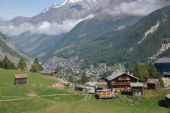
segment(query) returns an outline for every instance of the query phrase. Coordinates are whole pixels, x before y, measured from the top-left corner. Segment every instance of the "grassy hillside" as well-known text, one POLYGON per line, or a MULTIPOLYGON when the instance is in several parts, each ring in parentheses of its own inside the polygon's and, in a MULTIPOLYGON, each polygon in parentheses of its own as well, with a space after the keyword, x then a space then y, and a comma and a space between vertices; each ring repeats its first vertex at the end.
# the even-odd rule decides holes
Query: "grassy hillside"
POLYGON ((63 90, 57 90, 53 88, 50 88, 52 84, 59 82, 56 79, 49 77, 37 74, 25 72, 16 71, 10 70, 12 71, 0 69, 0 85, 1 99, 9 99, 19 97, 27 97, 30 95, 28 94, 41 95, 53 94, 60 93, 67 93, 63 90), (28 73, 29 76, 28 81, 28 85, 21 86, 15 85, 14 84, 14 74, 18 74, 19 73, 28 73))
POLYGON ((170 112, 170 109, 165 108, 159 106, 159 101, 164 99, 164 96, 168 93, 170 93, 170 89, 164 89, 157 91, 145 91, 145 94, 141 97, 130 97, 123 95, 118 94, 116 99, 110 100, 96 100, 93 95, 83 94, 73 92, 69 90, 61 90, 53 88, 50 88, 51 84, 55 83, 58 81, 57 80, 50 77, 37 74, 29 73, 29 84, 24 86, 17 86, 13 85, 14 79, 13 81, 14 74, 19 73, 25 73, 27 72, 12 71, 0 69, 0 113, 166 113, 170 112), (68 95, 44 96, 41 95, 50 95, 52 94, 70 94, 68 95), (1 101, 7 99, 9 101, 1 101), (10 100, 12 99, 20 99, 18 100, 10 100))

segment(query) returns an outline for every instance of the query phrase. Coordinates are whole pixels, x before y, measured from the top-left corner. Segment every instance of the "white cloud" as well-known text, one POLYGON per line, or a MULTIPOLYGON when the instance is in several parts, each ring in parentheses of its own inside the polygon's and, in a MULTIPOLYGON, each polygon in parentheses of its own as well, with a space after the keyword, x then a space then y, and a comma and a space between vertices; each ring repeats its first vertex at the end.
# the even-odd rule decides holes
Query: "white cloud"
POLYGON ((123 13, 137 15, 146 15, 154 11, 155 10, 163 7, 170 4, 170 0, 132 0, 128 1, 128 2, 124 0, 123 2, 122 2, 118 5, 114 6, 113 11, 114 9, 115 13, 123 13))
MULTIPOLYGON (((21 34, 25 32, 28 32, 42 34, 56 35, 60 33, 67 32, 69 31, 79 23, 84 20, 89 18, 93 18, 94 16, 95 15, 90 15, 86 18, 84 18, 77 20, 66 20, 61 24, 54 22, 50 23, 50 22, 45 21, 39 24, 35 25, 29 23, 25 23, 18 25, 20 26, 8 25, 4 25, 0 26, 0 31, 1 31, 5 34, 12 36, 20 35, 21 34)), ((112 10, 111 11, 107 9, 105 10, 108 12, 112 14, 112 15, 121 14, 140 15, 146 15, 150 13, 155 10, 170 4, 170 0, 111 0, 116 4, 112 6, 112 10)))
POLYGON ((50 23, 46 21, 43 22, 39 24, 35 25, 33 25, 29 23, 24 23, 18 26, 10 25, 0 26, 0 31, 9 36, 16 36, 21 34, 25 32, 29 32, 37 34, 41 34, 56 35, 64 32, 68 32, 79 23, 84 20, 88 19, 89 18, 93 18, 94 16, 95 15, 90 15, 87 17, 82 19, 76 20, 66 20, 62 22, 64 23, 60 24, 59 24, 55 22, 50 23))

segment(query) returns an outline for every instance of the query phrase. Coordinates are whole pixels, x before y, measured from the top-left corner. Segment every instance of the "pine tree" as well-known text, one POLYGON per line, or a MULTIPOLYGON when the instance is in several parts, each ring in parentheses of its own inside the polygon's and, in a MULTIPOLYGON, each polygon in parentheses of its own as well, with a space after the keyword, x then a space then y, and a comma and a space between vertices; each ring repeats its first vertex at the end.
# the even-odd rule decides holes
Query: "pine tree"
POLYGON ((149 64, 148 67, 149 77, 152 78, 159 79, 160 78, 160 74, 159 73, 156 69, 152 64, 149 64))
POLYGON ((147 65, 145 64, 139 63, 141 64, 136 64, 134 70, 134 75, 139 78, 142 82, 145 82, 147 78, 149 73, 148 72, 147 65))
POLYGON ((24 59, 21 57, 18 63, 18 69, 23 70, 25 70, 27 67, 27 65, 24 59))
POLYGON ((43 68, 39 63, 38 57, 37 59, 36 57, 35 59, 32 66, 30 70, 32 72, 38 72, 42 70, 43 70, 43 68))
POLYGON ((17 69, 15 65, 13 64, 15 63, 13 63, 9 60, 7 56, 5 56, 2 62, 2 68, 7 69, 17 69))
POLYGON ((3 63, 4 62, 0 61, 0 68, 3 68, 3 63))
POLYGON ((84 84, 89 81, 89 77, 87 77, 85 73, 83 73, 81 79, 81 83, 84 84))

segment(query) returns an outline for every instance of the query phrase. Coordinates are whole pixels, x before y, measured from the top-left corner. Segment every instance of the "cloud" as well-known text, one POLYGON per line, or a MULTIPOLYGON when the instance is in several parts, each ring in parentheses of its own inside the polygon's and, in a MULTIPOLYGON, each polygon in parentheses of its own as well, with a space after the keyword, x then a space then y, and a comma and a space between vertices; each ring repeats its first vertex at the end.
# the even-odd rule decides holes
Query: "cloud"
MULTIPOLYGON (((64 20, 61 25, 61 23, 51 22, 45 21, 41 23, 34 25, 27 22, 25 23, 20 24, 19 26, 9 25, 1 25, 0 27, 0 31, 1 31, 5 34, 11 36, 16 36, 21 34, 25 32, 29 32, 37 34, 41 34, 56 35, 64 32, 68 32, 73 28, 79 23, 89 18, 93 18, 94 16, 95 15, 90 15, 85 18, 84 18, 77 20, 64 20)), ((112 5, 108 8, 107 7, 105 11, 104 9, 104 13, 106 11, 112 14, 113 16, 117 14, 121 14, 138 15, 143 15, 141 16, 147 15, 155 10, 156 10, 165 6, 170 5, 170 0, 110 0, 112 5)), ((99 0, 101 1, 103 0, 99 0)), ((96 1, 97 3, 97 0, 96 1)))
POLYGON ((170 0, 129 0, 125 1, 127 0, 122 0, 119 4, 119 5, 114 6, 113 9, 114 13, 118 13, 118 14, 122 13, 136 15, 143 15, 143 16, 148 14, 154 11, 155 10, 156 10, 165 6, 170 5, 170 0))
POLYGON ((87 17, 82 19, 76 20, 66 20, 62 22, 64 23, 60 24, 55 22, 50 23, 50 22, 45 21, 39 24, 35 25, 31 24, 27 22, 27 23, 20 24, 19 26, 9 25, 0 26, 0 31, 9 36, 17 36, 21 34, 26 32, 30 32, 36 34, 41 34, 56 35, 64 32, 68 32, 73 28, 79 23, 82 21, 86 20, 87 19, 95 17, 93 16, 95 15, 90 15, 87 17))

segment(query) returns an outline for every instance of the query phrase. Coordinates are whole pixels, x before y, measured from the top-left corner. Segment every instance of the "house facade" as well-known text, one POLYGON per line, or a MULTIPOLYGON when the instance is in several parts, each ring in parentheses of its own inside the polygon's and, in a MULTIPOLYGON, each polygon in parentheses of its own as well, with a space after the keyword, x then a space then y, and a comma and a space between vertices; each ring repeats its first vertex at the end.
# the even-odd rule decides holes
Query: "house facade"
POLYGON ((137 78, 134 76, 130 74, 126 73, 113 73, 111 76, 107 77, 107 79, 109 82, 109 86, 113 91, 122 92, 131 92, 132 86, 131 88, 131 83, 135 83, 138 82, 138 78, 137 78))

